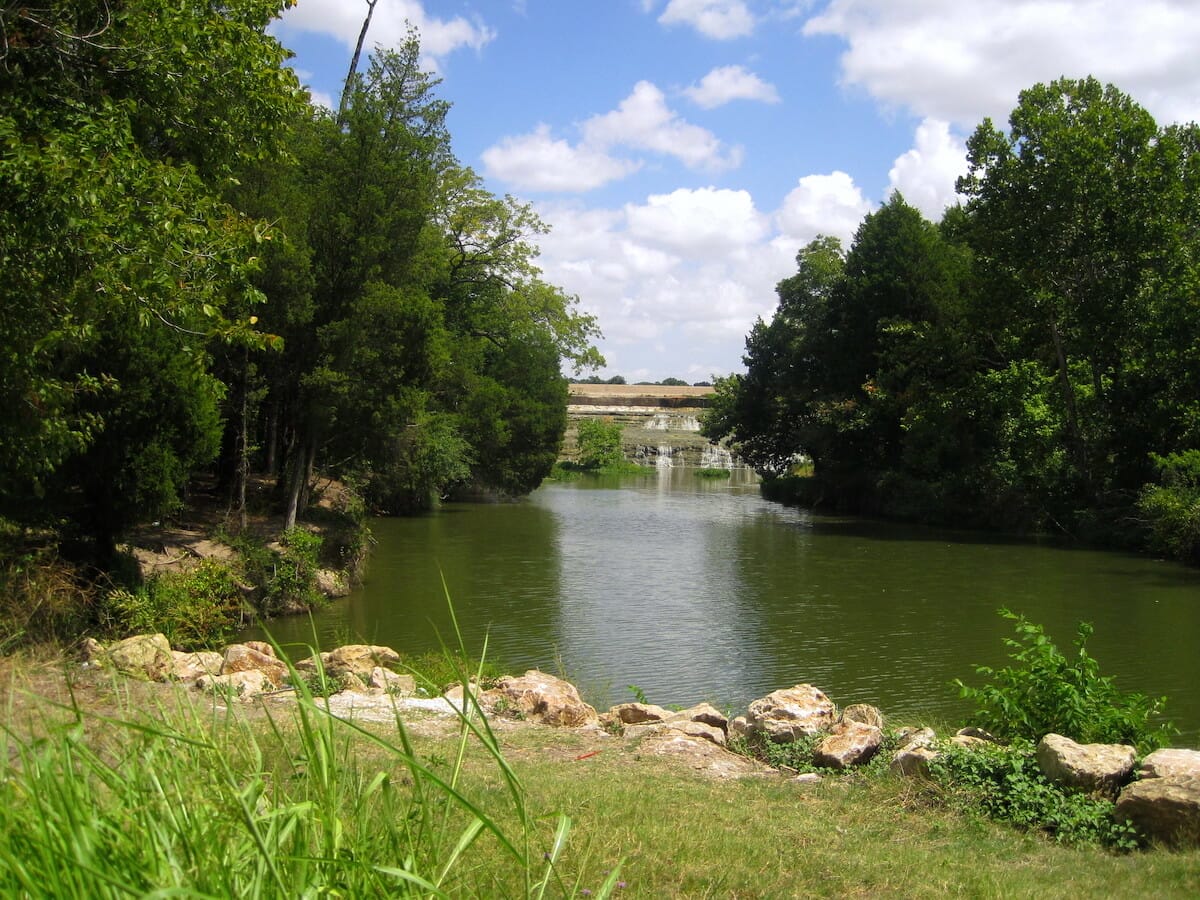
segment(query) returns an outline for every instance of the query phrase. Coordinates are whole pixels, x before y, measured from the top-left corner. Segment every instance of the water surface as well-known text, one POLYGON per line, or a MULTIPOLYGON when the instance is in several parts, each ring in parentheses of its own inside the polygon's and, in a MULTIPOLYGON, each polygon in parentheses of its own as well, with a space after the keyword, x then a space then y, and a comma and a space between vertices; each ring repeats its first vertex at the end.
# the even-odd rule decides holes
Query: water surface
POLYGON ((1167 710, 1194 746, 1200 734, 1200 572, 1170 562, 948 531, 821 516, 763 501, 751 479, 705 481, 683 468, 631 480, 547 485, 521 503, 447 506, 423 518, 374 520, 376 545, 365 586, 315 617, 274 622, 271 629, 281 641, 313 642, 313 626, 323 647, 358 639, 421 653, 451 634, 442 578, 472 652, 488 640, 488 656, 510 671, 536 667, 571 678, 597 708, 631 699, 630 684, 659 704, 691 704, 705 699, 734 710, 776 688, 811 681, 841 705, 869 701, 895 716, 957 719, 968 711, 950 683, 956 676, 974 684, 974 665, 1007 663, 1002 642, 1013 630, 995 611, 1005 606, 1045 625, 1060 647, 1068 647, 1080 619, 1095 623, 1088 650, 1121 687, 1172 698, 1167 710))

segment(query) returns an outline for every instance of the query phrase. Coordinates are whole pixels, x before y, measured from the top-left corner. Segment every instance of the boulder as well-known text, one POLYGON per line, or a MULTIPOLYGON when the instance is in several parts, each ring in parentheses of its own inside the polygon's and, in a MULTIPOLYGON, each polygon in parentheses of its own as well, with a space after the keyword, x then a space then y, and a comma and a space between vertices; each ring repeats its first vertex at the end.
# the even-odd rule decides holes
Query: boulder
POLYGON ((748 738, 754 731, 753 727, 746 716, 738 716, 728 722, 728 733, 730 737, 748 738))
POLYGON ((1179 847, 1200 847, 1200 778, 1192 776, 1165 776, 1136 781, 1125 787, 1118 798, 1114 812, 1116 819, 1131 822, 1144 835, 1153 840, 1179 847))
POLYGON ((608 714, 624 725, 636 725, 651 722, 661 722, 671 717, 671 712, 657 705, 632 702, 615 705, 609 709, 608 714))
POLYGON ((933 748, 937 741, 937 736, 933 729, 927 727, 921 728, 907 727, 892 733, 897 750, 912 749, 919 747, 933 748))
POLYGON ((107 648, 107 657, 118 672, 132 677, 154 681, 167 681, 172 672, 174 661, 169 643, 164 635, 160 634, 134 636, 118 642, 107 648))
POLYGON ((692 770, 708 777, 723 779, 772 776, 777 774, 774 770, 757 761, 731 752, 703 737, 697 736, 672 728, 661 728, 647 735, 638 748, 639 753, 675 758, 692 770))
POLYGON ((973 749, 991 746, 993 742, 985 739, 962 733, 957 733, 950 739, 950 743, 955 746, 967 749, 973 749))
POLYGON ((492 705, 503 703, 526 720, 542 724, 566 727, 576 727, 599 724, 599 718, 595 709, 583 701, 575 687, 567 682, 536 670, 530 670, 520 677, 507 676, 500 679, 495 688, 487 692, 492 705))
POLYGON ((840 721, 845 722, 855 722, 873 726, 879 729, 884 728, 884 717, 882 713, 877 707, 867 704, 854 704, 844 708, 841 714, 840 721))
POLYGON ((718 729, 724 734, 728 729, 728 718, 709 703, 702 703, 686 709, 671 713, 668 718, 669 722, 683 721, 703 723, 718 729))
POLYGON ((288 666, 273 655, 268 655, 246 644, 232 644, 225 648, 221 670, 222 676, 241 672, 254 671, 262 672, 275 688, 279 688, 287 682, 289 675, 288 666))
POLYGON ((1038 744, 1036 754, 1040 770, 1050 780, 1065 786, 1113 797, 1132 774, 1136 756, 1136 749, 1130 746, 1107 744, 1081 744, 1061 735, 1051 733, 1044 736, 1038 744))
POLYGON ((969 726, 963 728, 956 732, 956 736, 960 736, 972 738, 987 743, 1000 743, 999 739, 984 729, 973 726, 969 726))
POLYGON ((322 595, 330 599, 334 599, 347 596, 351 591, 347 578, 343 572, 329 569, 318 569, 314 574, 315 587, 322 595))
POLYGON ((100 642, 94 638, 90 637, 85 637, 81 643, 80 648, 80 655, 83 662, 87 665, 105 665, 109 663, 108 653, 100 642))
POLYGON ((377 666, 372 670, 368 679, 368 687, 388 694, 409 696, 415 693, 416 687, 414 676, 398 674, 382 667, 377 666))
POLYGON ((348 673, 356 675, 366 680, 375 667, 389 668, 401 662, 399 654, 391 648, 384 646, 356 645, 347 645, 331 651, 325 659, 325 667, 333 676, 348 673))
POLYGON ((248 700, 263 694, 272 689, 272 683, 266 673, 259 670, 250 669, 218 675, 203 675, 195 681, 197 689, 228 699, 248 700))
POLYGON ((173 664, 171 673, 174 678, 183 682, 192 682, 204 675, 219 675, 223 664, 223 655, 213 651, 202 651, 191 653, 176 651, 172 651, 173 664))
POLYGON ((790 743, 798 738, 815 735, 827 730, 834 724, 836 717, 836 708, 831 700, 819 689, 809 684, 800 684, 790 688, 778 690, 750 703, 746 718, 750 730, 760 732, 776 743, 790 743))
POLYGON ((1190 776, 1200 778, 1200 750, 1166 748, 1154 751, 1143 760, 1138 770, 1138 778, 1150 778, 1180 776, 1190 776))
POLYGON ((907 777, 929 778, 929 763, 940 755, 932 746, 918 744, 906 746, 899 749, 893 756, 890 766, 891 771, 895 774, 907 777))
POLYGON ((693 721, 689 719, 674 719, 662 722, 653 722, 625 727, 624 736, 628 739, 637 739, 666 732, 674 732, 705 740, 721 747, 726 747, 726 735, 724 729, 699 721, 693 721))
POLYGON ((328 670, 328 662, 330 655, 328 652, 323 652, 303 659, 295 663, 295 669, 302 674, 311 674, 316 672, 318 668, 318 660, 322 669, 328 670))
POLYGON ((262 641, 252 641, 244 641, 245 646, 249 647, 271 658, 278 658, 274 648, 270 643, 262 641))
POLYGON ((816 766, 843 769, 867 763, 878 751, 882 742, 882 732, 878 727, 854 721, 843 721, 834 726, 830 733, 818 746, 814 752, 813 762, 816 766))

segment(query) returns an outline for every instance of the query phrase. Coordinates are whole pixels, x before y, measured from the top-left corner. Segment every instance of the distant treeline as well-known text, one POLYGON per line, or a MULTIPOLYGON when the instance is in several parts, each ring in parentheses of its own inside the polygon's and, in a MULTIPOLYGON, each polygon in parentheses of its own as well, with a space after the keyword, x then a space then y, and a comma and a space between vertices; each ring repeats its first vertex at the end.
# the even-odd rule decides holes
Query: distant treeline
MULTIPOLYGON (((643 386, 685 386, 708 387, 713 385, 711 381, 700 381, 689 384, 685 380, 669 377, 657 382, 640 381, 633 384, 643 386)), ((595 375, 584 378, 577 377, 569 379, 570 383, 577 384, 600 384, 623 385, 630 383, 622 376, 618 375, 605 379, 595 375)))
POLYGON ((0 261, 0 515, 13 527, 57 532, 67 545, 105 564, 131 525, 177 509, 188 480, 201 471, 218 477, 235 511, 244 508, 247 474, 256 469, 278 480, 277 498, 290 524, 304 509, 314 467, 358 485, 376 509, 395 513, 420 508, 459 485, 521 493, 535 487, 552 466, 565 425, 564 361, 578 370, 599 365, 596 322, 576 309, 576 299, 540 279, 533 239, 546 229, 529 207, 486 192, 477 176, 454 158, 436 80, 422 70, 415 35, 397 51, 376 51, 364 73, 352 75, 339 114, 311 105, 268 27, 285 4, 281 0, 181 1, 130 4, 54 3, 32 11, 14 5, 0 17, 0 261))
POLYGON ((797 253, 797 273, 778 284, 779 306, 770 322, 758 321, 746 340, 745 374, 718 379, 716 397, 704 424, 706 435, 732 438, 735 452, 769 477, 788 476, 802 457, 812 461, 812 475, 787 482, 794 497, 831 508, 931 522, 1026 531, 1060 531, 1092 541, 1133 545, 1200 562, 1200 129, 1194 124, 1162 128, 1128 96, 1091 78, 1036 86, 1022 93, 1006 132, 982 122, 968 143, 969 170, 956 187, 964 200, 933 225, 897 193, 862 222, 847 252, 834 238, 819 237, 797 253))

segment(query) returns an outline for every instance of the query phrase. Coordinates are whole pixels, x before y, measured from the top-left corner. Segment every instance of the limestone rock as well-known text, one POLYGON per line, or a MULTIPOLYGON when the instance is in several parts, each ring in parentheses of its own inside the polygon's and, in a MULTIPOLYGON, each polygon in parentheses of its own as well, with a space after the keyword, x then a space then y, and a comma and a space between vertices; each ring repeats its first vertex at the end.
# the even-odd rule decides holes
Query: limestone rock
POLYGON ((746 718, 751 730, 761 732, 776 743, 789 743, 801 737, 814 735, 826 730, 833 725, 836 717, 836 709, 832 701, 819 689, 809 684, 800 684, 790 688, 778 690, 750 703, 746 718))
POLYGON ((880 729, 884 728, 884 717, 882 713, 877 707, 867 704, 853 704, 843 709, 841 716, 841 722, 855 722, 873 726, 880 729))
POLYGON ((1200 778, 1193 776, 1165 776, 1136 781, 1125 787, 1118 798, 1114 814, 1118 819, 1131 822, 1148 838, 1181 847, 1200 847, 1200 778))
POLYGON ((928 727, 918 728, 907 727, 894 732, 896 750, 907 749, 914 749, 918 747, 932 748, 937 743, 937 736, 933 729, 928 727))
POLYGON ((972 726, 962 728, 956 732, 956 736, 961 736, 973 738, 988 743, 1000 743, 1000 741, 992 734, 981 728, 972 726))
POLYGON ((661 722, 671 717, 671 712, 657 705, 632 702, 615 705, 607 712, 624 725, 636 725, 651 722, 661 722))
POLYGON ((1136 756, 1135 747, 1107 744, 1079 744, 1069 738, 1052 733, 1044 736, 1038 744, 1036 754, 1040 769, 1049 780, 1071 787, 1115 797, 1122 784, 1129 780, 1132 773, 1136 756))
POLYGON ((818 766, 843 769, 868 762, 877 752, 882 742, 882 732, 878 727, 854 721, 843 721, 834 726, 830 733, 815 750, 813 761, 818 766))
POLYGON ((315 673, 318 668, 318 659, 322 669, 328 670, 328 662, 330 654, 327 652, 323 652, 316 655, 301 660, 294 664, 295 669, 302 674, 308 674, 315 673))
POLYGON ((262 641, 244 641, 245 646, 249 647, 263 654, 272 658, 278 658, 274 648, 270 643, 262 641))
POLYGON ((729 737, 734 737, 747 738, 755 730, 746 716, 738 716, 729 721, 728 730, 729 737))
POLYGON ((938 757, 939 753, 933 747, 925 745, 911 745, 900 748, 893 756, 890 767, 892 773, 908 777, 929 778, 929 763, 938 757))
POLYGON ((250 671, 261 671, 276 689, 283 686, 288 679, 289 671, 286 665, 272 655, 268 655, 245 644, 232 644, 225 648, 221 674, 226 675, 250 671))
POLYGON ((986 747, 993 743, 985 739, 962 733, 957 733, 950 739, 950 743, 956 746, 967 749, 972 749, 986 747))
POLYGON ((1180 776, 1190 776, 1200 778, 1200 750, 1166 748, 1154 751, 1143 760, 1138 772, 1138 778, 1150 778, 1180 776))
POLYGON ((661 722, 650 722, 626 727, 623 735, 628 739, 644 739, 651 735, 658 735, 667 732, 674 732, 705 740, 721 747, 726 747, 726 737, 724 729, 703 722, 680 718, 661 722))
POLYGON ((400 663, 400 657, 397 652, 387 646, 346 645, 330 652, 325 662, 327 670, 332 674, 352 673, 365 679, 369 678, 372 670, 376 667, 390 667, 400 663))
POLYGON ((520 677, 507 676, 500 679, 495 689, 487 692, 499 702, 506 703, 528 721, 549 725, 567 727, 578 727, 588 725, 598 725, 599 719, 595 709, 583 701, 575 687, 567 682, 536 670, 530 670, 520 677))
POLYGON ((685 721, 702 723, 718 729, 724 734, 728 729, 728 720, 726 716, 710 704, 705 702, 686 709, 670 714, 668 721, 685 721))
POLYGON ((222 655, 213 651, 202 651, 191 653, 176 651, 172 651, 172 676, 176 679, 183 682, 192 682, 204 675, 219 675, 223 662, 222 655))
POLYGON ((90 637, 85 637, 81 643, 80 648, 80 656, 85 664, 92 665, 105 665, 109 663, 108 653, 100 642, 94 638, 90 637))
POLYGON ((318 591, 327 598, 334 599, 347 596, 351 591, 348 581, 342 572, 329 569, 318 569, 314 574, 315 585, 318 591))
POLYGON ((641 753, 677 758, 691 769, 705 776, 722 779, 738 779, 748 777, 761 777, 775 775, 773 770, 761 763, 733 753, 705 738, 685 733, 674 728, 660 728, 654 733, 648 734, 638 748, 641 753))
POLYGON ((161 634, 134 636, 111 645, 107 650, 107 656, 118 672, 132 677, 157 681, 165 681, 170 677, 173 667, 173 659, 170 646, 165 636, 161 634))
POLYGON ((818 773, 809 772, 798 774, 791 780, 795 783, 804 784, 819 784, 824 780, 823 776, 818 773))
POLYGON ((416 687, 414 676, 398 674, 382 667, 378 666, 371 670, 367 685, 372 689, 381 691, 388 694, 409 696, 415 693, 416 687))
POLYGON ((198 689, 229 699, 249 700, 271 690, 272 683, 266 673, 256 669, 250 669, 218 675, 203 675, 195 681, 198 689))

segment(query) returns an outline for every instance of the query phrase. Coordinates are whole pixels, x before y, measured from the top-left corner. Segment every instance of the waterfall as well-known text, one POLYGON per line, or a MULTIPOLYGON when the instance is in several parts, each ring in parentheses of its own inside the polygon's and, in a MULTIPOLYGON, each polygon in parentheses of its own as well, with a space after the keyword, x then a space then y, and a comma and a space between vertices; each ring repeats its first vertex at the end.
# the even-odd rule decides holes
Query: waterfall
POLYGON ((674 448, 668 445, 659 445, 656 460, 656 467, 661 469, 673 467, 673 458, 674 448))
POLYGON ((701 458, 701 468, 722 469, 733 469, 733 459, 730 451, 716 444, 709 444, 703 451, 701 458))
POLYGON ((698 433, 700 430, 700 424, 698 418, 692 414, 687 416, 679 417, 680 422, 679 429, 686 432, 698 433))
POLYGON ((645 430, 656 431, 669 431, 671 424, 669 415, 664 413, 655 413, 652 417, 644 426, 645 430))

